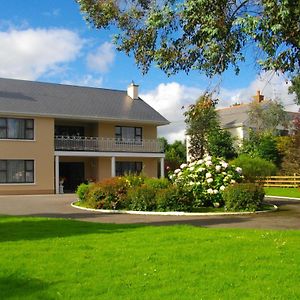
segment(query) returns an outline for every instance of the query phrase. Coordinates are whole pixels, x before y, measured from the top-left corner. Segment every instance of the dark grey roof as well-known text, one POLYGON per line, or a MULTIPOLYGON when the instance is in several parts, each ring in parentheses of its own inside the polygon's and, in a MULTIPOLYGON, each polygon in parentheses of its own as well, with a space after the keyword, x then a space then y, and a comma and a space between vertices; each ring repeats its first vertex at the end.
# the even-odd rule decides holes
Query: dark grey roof
POLYGON ((17 115, 50 116, 57 118, 69 118, 95 120, 127 121, 149 123, 161 125, 170 123, 154 109, 141 99, 133 100, 127 96, 127 91, 112 90, 108 89, 84 87, 58 84, 46 83, 12 79, 0 79, 0 113, 4 113, 17 115))
POLYGON ((246 124, 249 118, 248 115, 249 106, 246 104, 242 105, 219 109, 218 112, 220 119, 221 126, 224 128, 229 128, 237 126, 242 126, 246 124))

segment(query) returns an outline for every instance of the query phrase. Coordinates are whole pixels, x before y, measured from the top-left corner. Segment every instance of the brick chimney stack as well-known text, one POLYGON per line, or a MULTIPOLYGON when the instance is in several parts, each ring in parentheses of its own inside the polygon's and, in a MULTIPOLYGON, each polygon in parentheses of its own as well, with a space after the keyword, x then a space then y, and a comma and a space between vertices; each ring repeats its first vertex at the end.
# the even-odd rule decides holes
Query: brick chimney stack
POLYGON ((264 100, 264 94, 263 96, 260 92, 260 90, 258 90, 256 95, 254 96, 253 97, 254 101, 260 103, 264 100))

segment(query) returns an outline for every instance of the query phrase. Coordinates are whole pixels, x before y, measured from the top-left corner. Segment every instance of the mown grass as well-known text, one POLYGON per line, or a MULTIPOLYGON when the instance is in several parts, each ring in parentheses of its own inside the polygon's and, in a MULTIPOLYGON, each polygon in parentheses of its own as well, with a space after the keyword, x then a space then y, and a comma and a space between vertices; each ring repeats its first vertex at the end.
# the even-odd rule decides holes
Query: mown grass
POLYGON ((228 229, 211 229, 188 226, 156 226, 103 224, 57 219, 14 217, 0 217, 0 299, 300 299, 299 279, 300 275, 300 231, 275 231, 228 229))
POLYGON ((266 195, 273 196, 279 196, 296 198, 300 198, 300 188, 289 188, 271 187, 266 187, 264 188, 266 195))

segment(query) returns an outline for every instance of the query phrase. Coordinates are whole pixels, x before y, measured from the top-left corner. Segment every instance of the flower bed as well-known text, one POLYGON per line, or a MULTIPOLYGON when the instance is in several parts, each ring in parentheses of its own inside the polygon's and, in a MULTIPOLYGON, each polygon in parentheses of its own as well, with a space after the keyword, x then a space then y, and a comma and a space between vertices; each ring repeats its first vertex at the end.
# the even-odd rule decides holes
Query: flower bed
MULTIPOLYGON (((206 156, 202 159, 186 164, 182 164, 180 168, 169 174, 169 179, 164 179, 148 178, 144 176, 132 175, 112 178, 97 183, 83 184, 78 187, 77 193, 79 197, 81 206, 97 209, 147 211, 171 211, 196 212, 201 210, 205 207, 223 208, 227 209, 225 204, 224 197, 228 186, 236 185, 243 180, 242 169, 238 167, 232 166, 220 158, 214 158, 210 156, 206 156)), ((241 187, 243 193, 251 192, 251 196, 244 202, 240 200, 242 192, 238 193, 230 193, 231 197, 230 201, 226 197, 230 210, 254 211, 260 207, 263 197, 263 190, 251 184, 241 187), (243 208, 244 203, 248 204, 243 208)))

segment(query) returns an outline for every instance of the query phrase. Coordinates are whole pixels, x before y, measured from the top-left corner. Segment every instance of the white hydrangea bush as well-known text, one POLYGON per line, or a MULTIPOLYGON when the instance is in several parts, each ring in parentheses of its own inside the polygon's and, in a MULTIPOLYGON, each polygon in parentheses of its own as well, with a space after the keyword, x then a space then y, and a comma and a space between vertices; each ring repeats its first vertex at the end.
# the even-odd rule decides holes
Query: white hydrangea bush
POLYGON ((243 178, 242 171, 240 167, 231 166, 221 158, 217 158, 207 155, 202 159, 191 162, 187 164, 182 164, 179 169, 177 169, 169 176, 173 183, 188 191, 186 192, 192 193, 195 200, 195 207, 208 206, 212 205, 216 207, 223 205, 222 191, 230 184, 241 182, 243 178))

